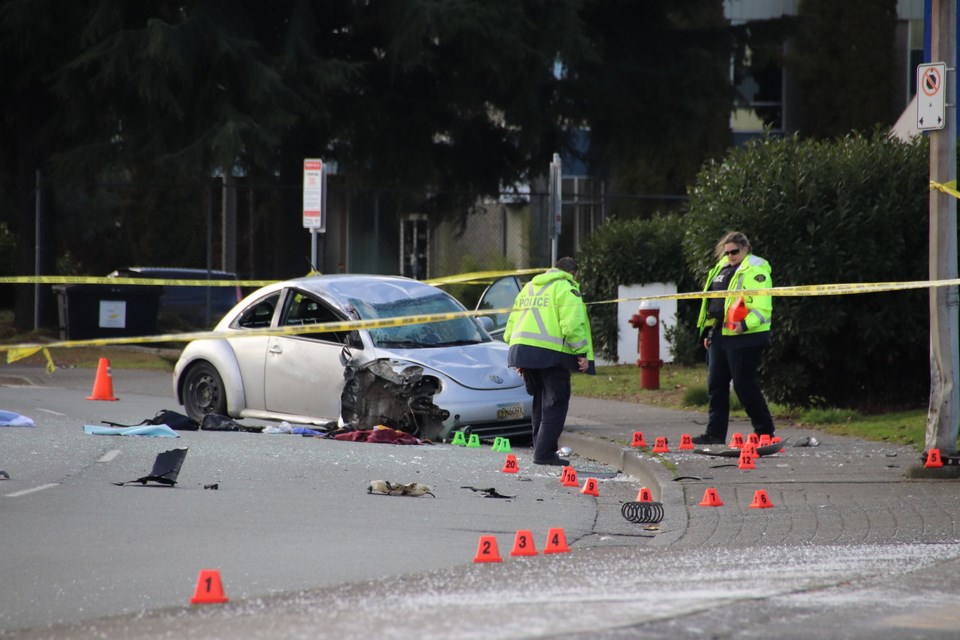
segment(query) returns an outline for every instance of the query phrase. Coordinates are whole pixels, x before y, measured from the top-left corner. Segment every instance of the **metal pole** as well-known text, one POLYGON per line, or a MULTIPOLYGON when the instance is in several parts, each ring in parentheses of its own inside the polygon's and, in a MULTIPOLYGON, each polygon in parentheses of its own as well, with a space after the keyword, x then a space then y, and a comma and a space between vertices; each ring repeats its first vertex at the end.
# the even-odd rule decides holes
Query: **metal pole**
POLYGON ((222 182, 221 221, 221 270, 231 272, 236 272, 236 255, 237 249, 236 245, 237 227, 237 203, 236 180, 226 168, 221 178, 222 182))
POLYGON ((328 192, 327 180, 328 172, 328 164, 323 163, 321 173, 321 182, 322 186, 321 193, 321 209, 322 215, 321 219, 322 223, 321 227, 319 231, 321 235, 318 239, 317 245, 316 268, 319 273, 324 273, 323 262, 325 257, 322 243, 325 239, 327 223, 329 219, 328 202, 327 196, 328 192))
MULTIPOLYGON (((35 173, 35 276, 41 276, 41 218, 42 213, 41 192, 41 170, 37 169, 35 173)), ((39 329, 40 315, 40 287, 39 283, 34 283, 34 320, 33 327, 35 331, 39 329)))
MULTIPOLYGON (((207 279, 212 278, 213 260, 213 230, 214 208, 214 195, 215 185, 210 183, 207 190, 207 197, 208 201, 206 225, 206 261, 207 279)), ((209 328, 212 318, 212 304, 210 287, 206 287, 206 302, 204 316, 205 321, 204 326, 209 328)))
POLYGON ((560 155, 554 152, 549 171, 549 204, 551 249, 551 261, 549 265, 553 266, 558 261, 558 242, 562 227, 562 172, 560 155))
MULTIPOLYGON (((958 295, 955 287, 934 287, 929 291, 931 388, 924 449, 938 448, 944 454, 956 453, 960 393, 955 380, 960 364, 958 353, 958 295)), ((943 86, 946 107, 944 129, 930 132, 930 179, 944 184, 956 177, 956 148, 957 134, 956 111, 956 0, 932 0, 931 61, 944 62, 948 70, 943 86)), ((929 246, 930 256, 929 273, 932 280, 957 279, 957 199, 937 190, 931 190, 929 202, 929 246)))

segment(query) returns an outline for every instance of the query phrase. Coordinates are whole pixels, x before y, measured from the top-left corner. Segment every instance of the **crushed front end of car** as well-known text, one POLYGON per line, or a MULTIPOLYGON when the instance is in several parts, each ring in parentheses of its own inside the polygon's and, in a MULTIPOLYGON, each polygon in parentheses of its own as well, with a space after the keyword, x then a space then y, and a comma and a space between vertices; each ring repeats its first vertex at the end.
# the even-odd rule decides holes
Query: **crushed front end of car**
POLYGON ((443 422, 449 418, 450 413, 434 404, 432 399, 440 387, 440 380, 433 376, 425 375, 423 367, 409 363, 388 359, 380 359, 361 364, 352 362, 346 363, 344 370, 345 383, 341 399, 341 419, 345 429, 371 429, 379 425, 387 426, 413 435, 421 439, 436 440, 442 434, 443 422))

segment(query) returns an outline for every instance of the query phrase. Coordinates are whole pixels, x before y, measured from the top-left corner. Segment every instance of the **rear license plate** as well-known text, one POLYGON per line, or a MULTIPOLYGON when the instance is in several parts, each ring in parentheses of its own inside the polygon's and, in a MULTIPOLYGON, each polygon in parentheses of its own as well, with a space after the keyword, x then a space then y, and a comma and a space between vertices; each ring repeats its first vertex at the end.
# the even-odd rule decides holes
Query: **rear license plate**
POLYGON ((522 403, 514 403, 516 404, 504 405, 498 405, 497 412, 497 420, 523 418, 523 407, 522 403))

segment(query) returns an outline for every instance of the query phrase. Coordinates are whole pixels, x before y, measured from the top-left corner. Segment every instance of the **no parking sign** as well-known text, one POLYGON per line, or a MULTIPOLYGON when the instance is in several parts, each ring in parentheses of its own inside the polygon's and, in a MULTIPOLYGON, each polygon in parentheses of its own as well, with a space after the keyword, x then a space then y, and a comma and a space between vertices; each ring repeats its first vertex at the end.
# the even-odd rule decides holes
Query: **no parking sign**
POLYGON ((917 66, 917 129, 922 130, 937 130, 945 127, 945 95, 944 86, 946 79, 946 66, 943 62, 939 63, 922 64, 917 66))

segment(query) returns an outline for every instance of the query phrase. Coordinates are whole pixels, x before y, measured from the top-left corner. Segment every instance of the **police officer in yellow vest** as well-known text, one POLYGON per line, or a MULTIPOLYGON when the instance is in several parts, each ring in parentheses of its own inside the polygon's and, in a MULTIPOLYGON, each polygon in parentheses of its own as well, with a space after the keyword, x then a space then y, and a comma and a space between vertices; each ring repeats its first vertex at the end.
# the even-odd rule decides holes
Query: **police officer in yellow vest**
POLYGON ((510 346, 509 365, 518 369, 523 377, 528 391, 533 397, 533 413, 534 463, 546 465, 569 465, 568 461, 557 455, 558 441, 563 429, 571 395, 570 374, 572 370, 595 375, 595 369, 591 330, 585 304, 582 299, 576 279, 578 265, 573 258, 565 257, 558 260, 554 268, 533 278, 518 295, 505 328, 504 339, 510 346))
MULTIPOLYGON (((757 372, 763 351, 769 346, 772 314, 772 297, 768 295, 703 298, 697 328, 707 350, 709 414, 705 433, 692 439, 697 444, 725 444, 728 427, 730 403, 729 391, 731 380, 737 396, 751 420, 755 434, 774 436, 774 424, 757 379, 757 372)), ((748 289, 765 289, 773 287, 770 264, 764 259, 751 253, 750 242, 744 234, 734 231, 726 234, 716 245, 717 263, 708 275, 703 291, 732 291, 748 289)))

